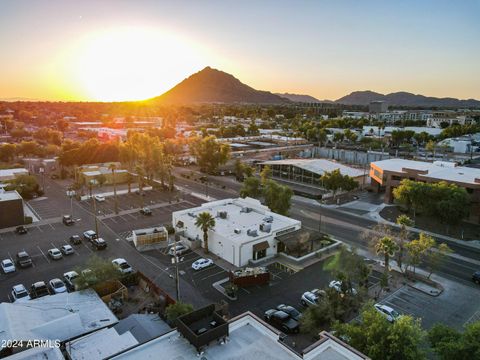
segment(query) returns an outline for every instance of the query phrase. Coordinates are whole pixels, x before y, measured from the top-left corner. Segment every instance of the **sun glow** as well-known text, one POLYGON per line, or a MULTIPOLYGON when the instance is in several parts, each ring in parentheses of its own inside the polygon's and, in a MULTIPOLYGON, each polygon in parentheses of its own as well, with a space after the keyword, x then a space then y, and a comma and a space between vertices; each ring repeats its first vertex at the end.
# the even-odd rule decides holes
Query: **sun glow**
POLYGON ((117 28, 88 36, 82 40, 80 46, 76 48, 72 71, 82 93, 91 100, 108 101, 141 100, 159 95, 183 79, 188 74, 201 70, 207 63, 204 49, 177 36, 151 28, 117 28))

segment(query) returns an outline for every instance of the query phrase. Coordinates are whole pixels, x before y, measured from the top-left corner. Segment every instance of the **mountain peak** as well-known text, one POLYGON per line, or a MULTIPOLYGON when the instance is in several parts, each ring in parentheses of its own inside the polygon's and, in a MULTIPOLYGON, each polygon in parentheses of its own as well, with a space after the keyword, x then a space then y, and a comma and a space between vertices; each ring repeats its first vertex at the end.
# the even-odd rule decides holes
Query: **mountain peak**
POLYGON ((244 84, 232 75, 208 66, 198 72, 193 74, 162 95, 153 99, 162 103, 177 104, 202 103, 251 103, 280 104, 289 101, 269 92, 256 90, 244 84))

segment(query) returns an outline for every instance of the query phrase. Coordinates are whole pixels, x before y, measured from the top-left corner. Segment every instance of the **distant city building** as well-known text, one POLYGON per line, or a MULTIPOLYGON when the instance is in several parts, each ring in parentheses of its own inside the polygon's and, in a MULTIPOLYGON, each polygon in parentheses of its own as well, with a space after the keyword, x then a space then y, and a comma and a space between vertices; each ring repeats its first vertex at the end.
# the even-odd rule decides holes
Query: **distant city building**
POLYGON ((278 243, 276 236, 297 230, 301 228, 301 222, 270 211, 268 207, 261 204, 258 200, 249 198, 225 199, 206 203, 198 207, 172 212, 172 222, 178 236, 192 248, 200 246, 204 247, 203 238, 203 231, 195 225, 199 213, 208 212, 215 218, 215 227, 208 232, 208 243, 209 251, 236 266, 244 266, 262 259, 275 256, 278 251, 278 243))
MULTIPOLYGON (((463 125, 467 125, 472 124, 474 120, 471 118, 464 115, 460 116, 441 116, 433 114, 433 116, 427 120, 427 126, 432 127, 438 128, 442 128, 443 123, 444 124, 448 124, 448 126, 455 125, 453 124, 463 125)), ((445 113, 441 113, 439 114, 443 114, 445 113)))
POLYGON ((27 169, 23 168, 13 168, 11 169, 1 169, 0 172, 0 182, 4 182, 8 181, 13 180, 19 176, 22 175, 28 175, 29 173, 27 169))
POLYGON ((480 169, 476 168, 457 166, 457 164, 450 162, 436 161, 432 163, 419 161, 399 159, 398 158, 372 162, 370 165, 371 186, 377 191, 385 191, 384 201, 387 203, 393 203, 393 189, 398 186, 403 179, 409 179, 417 181, 433 183, 443 181, 457 185, 465 189, 470 196, 471 204, 471 221, 480 222, 480 169))
POLYGON ((115 176, 115 182, 118 184, 124 183, 127 181, 128 171, 121 168, 121 164, 117 162, 118 163, 107 163, 97 164, 83 165, 77 168, 77 173, 79 178, 79 182, 88 185, 92 181, 98 183, 98 178, 103 175, 105 180, 104 184, 108 185, 113 184, 113 177, 112 170, 109 169, 110 164, 116 164, 116 169, 114 170, 115 176))
POLYGON ((369 119, 369 114, 368 112, 352 111, 343 111, 342 114, 342 118, 357 119, 369 119))
POLYGON ((388 105, 386 101, 371 101, 369 105, 369 112, 373 114, 375 114, 387 112, 388 108, 388 105))

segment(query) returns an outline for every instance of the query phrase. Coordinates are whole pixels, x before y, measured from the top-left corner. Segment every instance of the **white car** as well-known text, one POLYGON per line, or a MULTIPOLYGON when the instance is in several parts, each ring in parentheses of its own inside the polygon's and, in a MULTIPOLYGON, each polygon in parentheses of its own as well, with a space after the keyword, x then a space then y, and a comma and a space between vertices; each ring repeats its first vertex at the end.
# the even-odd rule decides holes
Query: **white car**
POLYGON ((5 259, 1 261, 1 265, 0 265, 4 273, 11 273, 16 271, 16 269, 14 263, 9 259, 5 259))
POLYGON ((70 245, 63 245, 60 250, 61 250, 61 252, 65 255, 67 255, 74 254, 74 250, 72 246, 70 245))
POLYGON ((48 255, 54 260, 58 260, 62 258, 63 257, 62 254, 59 249, 55 248, 53 248, 48 250, 48 255))
POLYGON ((198 270, 203 269, 214 264, 213 260, 209 259, 201 258, 192 263, 192 267, 194 270, 198 270))
POLYGON ((57 278, 55 278, 49 281, 49 285, 53 293, 56 294, 67 292, 67 288, 64 282, 61 280, 57 278))
POLYGON ((306 307, 318 305, 320 298, 321 297, 325 296, 325 290, 314 289, 306 292, 302 294, 301 300, 301 304, 306 307))
POLYGON ((83 233, 84 240, 85 239, 89 241, 90 241, 98 237, 98 236, 95 231, 91 230, 88 230, 83 233))
POLYGON ((22 302, 30 300, 30 296, 27 290, 23 284, 17 284, 19 285, 14 285, 11 292, 12 298, 12 302, 22 302))
MULTIPOLYGON (((338 292, 342 292, 342 281, 336 280, 334 280, 329 283, 329 288, 333 288, 334 289, 338 292)), ((354 289, 353 286, 350 290, 353 295, 356 295, 357 293, 356 289, 354 289)), ((347 292, 349 292, 348 289, 347 292)))
POLYGON ((79 274, 75 271, 70 271, 63 274, 63 277, 67 286, 68 290, 72 291, 75 290, 75 286, 74 282, 76 278, 78 278, 79 274))
POLYGON ((181 244, 176 244, 178 245, 174 245, 169 249, 168 253, 170 256, 181 255, 188 251, 188 248, 181 244))
POLYGON ((392 323, 396 321, 401 315, 392 308, 385 305, 379 304, 375 304, 374 306, 377 311, 385 317, 388 321, 392 323))
POLYGON ((105 200, 105 196, 101 195, 94 195, 95 200, 99 202, 104 202, 105 200))
POLYGON ((124 258, 118 258, 113 260, 112 259, 112 263, 121 273, 125 274, 132 273, 133 271, 133 269, 124 258))

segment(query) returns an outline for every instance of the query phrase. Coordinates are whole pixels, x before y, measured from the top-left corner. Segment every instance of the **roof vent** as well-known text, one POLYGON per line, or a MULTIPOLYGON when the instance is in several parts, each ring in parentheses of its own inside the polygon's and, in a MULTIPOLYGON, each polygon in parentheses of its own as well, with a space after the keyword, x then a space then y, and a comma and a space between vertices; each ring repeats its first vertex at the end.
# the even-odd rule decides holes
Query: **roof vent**
POLYGON ((268 233, 271 231, 271 224, 269 223, 261 223, 259 227, 260 231, 268 233))
POLYGON ((237 228, 235 229, 234 230, 235 235, 236 234, 240 234, 241 232, 241 230, 237 228))
POLYGON ((266 217, 262 220, 267 223, 272 223, 273 221, 273 216, 272 217, 271 215, 266 217))
POLYGON ((256 229, 248 229, 247 231, 247 235, 250 236, 254 237, 258 236, 258 233, 256 229))
POLYGON ((219 211, 217 214, 217 216, 221 218, 222 219, 227 219, 227 211, 219 211))

